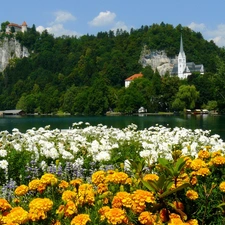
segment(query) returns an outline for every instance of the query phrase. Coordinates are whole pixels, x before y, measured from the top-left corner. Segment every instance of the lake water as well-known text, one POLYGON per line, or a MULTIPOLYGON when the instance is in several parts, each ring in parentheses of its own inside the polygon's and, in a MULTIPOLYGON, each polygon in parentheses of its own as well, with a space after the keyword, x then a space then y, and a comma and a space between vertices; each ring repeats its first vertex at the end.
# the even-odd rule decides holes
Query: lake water
POLYGON ((79 121, 88 122, 94 126, 100 124, 106 125, 109 127, 124 128, 133 123, 137 125, 138 129, 142 129, 147 128, 151 126, 155 126, 156 124, 166 126, 173 128, 177 126, 186 128, 191 129, 196 129, 211 130, 211 134, 219 134, 225 141, 225 116, 217 116, 207 115, 179 115, 181 116, 173 115, 162 115, 140 116, 27 116, 23 117, 17 116, 0 117, 0 131, 7 130, 11 133, 13 128, 18 128, 22 132, 26 132, 26 130, 35 127, 37 128, 42 127, 49 125, 51 129, 69 129, 74 122, 81 122, 79 121))

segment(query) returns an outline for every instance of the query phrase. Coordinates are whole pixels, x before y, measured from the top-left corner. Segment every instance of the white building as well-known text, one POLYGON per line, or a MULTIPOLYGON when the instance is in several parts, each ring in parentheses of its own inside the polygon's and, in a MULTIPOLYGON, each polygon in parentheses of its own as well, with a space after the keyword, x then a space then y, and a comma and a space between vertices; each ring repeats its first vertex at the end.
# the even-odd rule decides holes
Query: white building
POLYGON ((183 42, 182 37, 181 35, 180 46, 180 51, 178 57, 178 63, 176 64, 174 64, 171 74, 174 75, 179 75, 177 76, 181 79, 185 79, 186 78, 194 72, 199 72, 200 74, 204 74, 204 68, 203 64, 195 65, 195 63, 193 62, 186 62, 186 57, 185 53, 183 49, 183 42))
POLYGON ((143 77, 143 74, 141 73, 137 74, 135 74, 129 77, 125 80, 125 88, 129 87, 130 83, 135 79, 143 77))
POLYGON ((13 23, 9 23, 6 28, 6 32, 9 33, 10 33, 12 28, 14 28, 15 32, 19 32, 19 31, 23 32, 23 33, 27 31, 27 25, 25 21, 24 21, 22 25, 20 25, 13 23))

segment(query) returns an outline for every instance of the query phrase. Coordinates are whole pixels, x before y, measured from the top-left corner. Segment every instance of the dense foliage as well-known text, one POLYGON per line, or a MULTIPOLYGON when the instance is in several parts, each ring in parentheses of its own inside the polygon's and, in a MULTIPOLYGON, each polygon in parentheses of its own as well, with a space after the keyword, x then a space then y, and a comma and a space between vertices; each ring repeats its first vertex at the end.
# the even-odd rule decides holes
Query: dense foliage
MULTIPOLYGON (((9 65, 0 75, 0 110, 20 108, 29 113, 55 113, 59 111, 68 112, 72 114, 78 113, 89 114, 103 114, 110 110, 130 113, 135 112, 142 106, 148 109, 148 112, 179 110, 181 105, 177 104, 182 99, 182 107, 193 108, 211 107, 211 101, 221 111, 225 109, 225 78, 225 51, 217 46, 211 41, 204 40, 201 34, 181 25, 174 26, 162 23, 149 26, 143 26, 139 29, 131 29, 130 32, 120 30, 105 32, 99 32, 96 36, 87 34, 80 37, 61 36, 56 38, 46 31, 40 34, 34 26, 24 33, 20 32, 9 35, 2 33, 0 37, 16 38, 21 44, 29 49, 30 57, 11 60, 9 65), (176 77, 167 75, 160 77, 158 71, 153 71, 151 67, 144 67, 138 62, 144 46, 152 50, 165 50, 169 57, 175 57, 179 50, 181 29, 182 31, 185 51, 188 62, 203 63, 206 71, 205 75, 194 74, 186 80, 180 80, 176 77), (144 78, 136 79, 129 88, 124 89, 124 81, 127 77, 140 72, 144 73, 144 78), (193 99, 188 99, 187 94, 179 91, 181 85, 184 85, 183 89, 188 91, 191 87, 195 91, 193 99)), ((3 22, 2 30, 6 27, 3 22)))

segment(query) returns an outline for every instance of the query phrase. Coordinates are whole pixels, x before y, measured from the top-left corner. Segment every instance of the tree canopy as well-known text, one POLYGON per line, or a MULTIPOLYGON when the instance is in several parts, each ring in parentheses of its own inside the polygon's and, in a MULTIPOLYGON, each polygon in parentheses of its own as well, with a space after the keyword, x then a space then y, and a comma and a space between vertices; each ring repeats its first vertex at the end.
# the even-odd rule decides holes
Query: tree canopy
MULTIPOLYGON (((218 109, 222 112, 225 108, 225 68, 225 50, 217 46, 211 41, 204 40, 201 34, 181 25, 174 27, 169 24, 161 23, 130 30, 130 32, 121 30, 105 32, 99 32, 96 36, 87 34, 79 37, 69 36, 54 37, 45 30, 41 33, 37 32, 34 25, 25 32, 18 32, 13 35, 0 34, 0 37, 16 38, 23 46, 27 47, 30 53, 29 57, 12 60, 11 64, 0 74, 0 110, 20 108, 30 113, 54 113, 60 110, 74 114, 103 114, 110 110, 125 112, 135 112, 143 105, 149 112, 164 111, 171 111, 186 108, 200 108, 216 101, 218 109), (144 45, 153 50, 165 50, 168 56, 175 57, 179 52, 181 29, 183 36, 183 41, 188 48, 184 46, 187 59, 196 63, 203 63, 206 71, 204 75, 194 74, 181 81, 178 77, 167 74, 160 76, 157 70, 153 70, 150 66, 143 68, 139 60, 144 45), (128 88, 124 88, 124 82, 127 77, 140 72, 144 75, 142 79, 134 80, 128 88)), ((5 29, 7 22, 1 24, 1 31, 5 29)))

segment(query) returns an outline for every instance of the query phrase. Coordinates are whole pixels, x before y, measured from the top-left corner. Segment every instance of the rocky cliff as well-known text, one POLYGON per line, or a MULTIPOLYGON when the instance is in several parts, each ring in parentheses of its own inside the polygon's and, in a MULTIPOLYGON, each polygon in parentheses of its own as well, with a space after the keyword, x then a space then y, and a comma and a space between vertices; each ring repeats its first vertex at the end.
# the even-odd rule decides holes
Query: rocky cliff
POLYGON ((8 64, 10 59, 17 58, 28 57, 29 55, 28 49, 22 46, 21 45, 16 39, 12 38, 12 39, 5 38, 2 40, 0 40, 0 72, 1 72, 5 69, 8 64))
POLYGON ((139 61, 143 67, 150 65, 155 72, 156 68, 161 76, 165 75, 166 71, 170 73, 173 67, 173 65, 177 63, 177 57, 173 59, 169 58, 166 54, 165 51, 152 51, 148 49, 147 48, 145 45, 141 53, 139 61))

